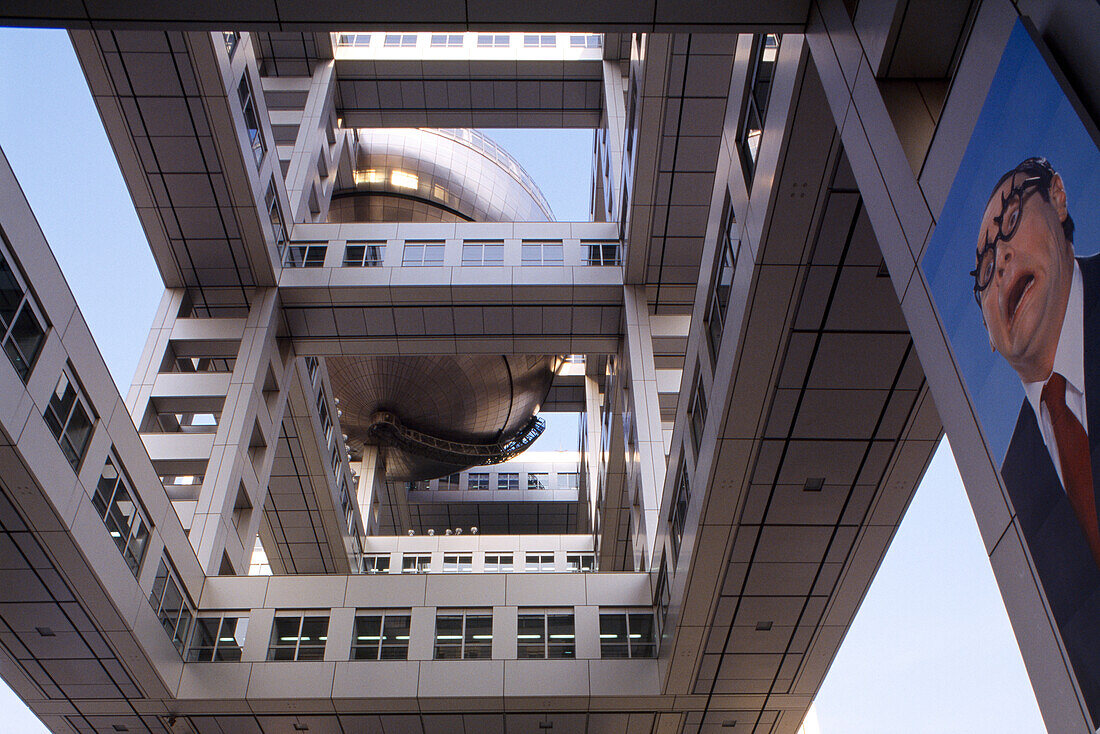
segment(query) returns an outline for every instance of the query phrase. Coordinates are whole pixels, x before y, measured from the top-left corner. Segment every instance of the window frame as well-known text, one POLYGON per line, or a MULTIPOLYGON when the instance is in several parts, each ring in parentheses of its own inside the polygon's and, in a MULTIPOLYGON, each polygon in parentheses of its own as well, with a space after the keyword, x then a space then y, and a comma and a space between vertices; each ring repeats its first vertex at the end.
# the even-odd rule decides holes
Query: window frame
POLYGON ((518 491, 520 487, 520 472, 497 472, 496 491, 518 491))
POLYGON ((576 636, 575 615, 573 609, 548 610, 532 609, 520 609, 517 614, 517 659, 576 659, 576 636), (552 619, 561 625, 567 618, 568 634, 559 631, 555 634, 551 628, 552 619), (554 638, 570 640, 568 642, 555 642, 554 638))
POLYGON ((108 454, 92 497, 92 504, 99 514, 114 542, 134 576, 138 577, 141 565, 144 559, 153 527, 148 518, 148 514, 134 490, 133 484, 112 446, 108 454), (120 487, 128 495, 133 511, 130 522, 126 522, 124 532, 122 518, 126 517, 124 510, 115 510, 119 498, 120 487), (107 476, 108 467, 112 468, 115 474, 113 478, 107 476), (137 549, 134 553, 135 542, 137 549), (106 486, 110 482, 109 490, 106 486))
POLYGON ((495 552, 485 554, 483 569, 485 573, 513 573, 515 569, 514 566, 514 553, 510 552, 495 552))
POLYGON ((167 555, 163 553, 148 600, 163 629, 182 658, 188 642, 196 614, 196 607, 190 600, 177 572, 167 555), (174 595, 179 598, 179 606, 174 617, 166 616, 165 600, 169 598, 169 589, 174 589, 174 595))
POLYGON ((289 244, 285 250, 283 260, 283 268, 320 268, 324 266, 328 248, 327 244, 318 242, 309 242, 311 243, 289 244))
POLYGON ((403 553, 401 574, 417 574, 430 573, 431 569, 431 554, 427 553, 403 553), (413 562, 411 565, 409 561, 413 562))
POLYGON ((321 610, 289 611, 277 611, 273 620, 266 661, 272 662, 323 661, 327 645, 330 620, 329 610, 321 610), (303 636, 307 624, 315 625, 324 622, 323 632, 317 636, 320 644, 312 643, 302 646, 303 640, 310 641, 310 637, 303 636), (279 621, 297 619, 296 635, 292 638, 280 635, 279 621), (279 652, 290 650, 290 657, 280 657, 279 652), (293 647, 285 643, 287 639, 294 639, 293 647), (308 656, 303 657, 303 651, 308 651, 308 656))
POLYGON ((245 126, 246 138, 251 149, 257 170, 261 169, 268 150, 268 145, 264 135, 253 84, 246 69, 237 88, 238 97, 245 126))
POLYGON ((361 558, 360 565, 361 573, 368 575, 388 574, 390 570, 391 557, 390 554, 364 554, 361 558))
POLYGON ((601 609, 599 613, 600 659, 651 659, 657 657, 657 646, 656 623, 652 609, 648 608, 628 609, 601 609), (618 640, 618 636, 610 633, 605 626, 605 619, 620 617, 623 619, 624 642, 608 642, 609 637, 618 640), (642 637, 643 632, 632 633, 632 622, 641 626, 643 618, 648 618, 649 639, 642 637), (620 648, 627 654, 608 654, 610 648, 620 648), (633 642, 635 633, 639 638, 639 642, 633 642))
POLYGON ((248 611, 226 611, 214 614, 198 614, 192 625, 191 639, 188 645, 185 662, 241 662, 249 620, 248 611), (213 637, 212 645, 198 645, 200 634, 205 631, 203 623, 215 620, 219 623, 213 637), (226 624, 229 620, 234 623, 231 631, 226 631, 226 624), (202 652, 209 649, 209 658, 202 652), (225 638, 231 632, 232 638, 225 638), (231 641, 236 644, 224 645, 231 641))
POLYGON ((73 470, 78 473, 94 433, 98 418, 77 378, 71 365, 67 363, 62 369, 56 386, 51 394, 43 413, 43 418, 73 470), (82 421, 86 422, 86 431, 78 448, 68 432, 73 426, 73 418, 79 414, 83 414, 82 421), (72 391, 72 398, 67 397, 70 387, 72 391), (64 418, 60 415, 64 411, 64 418))
POLYGON ((367 241, 346 241, 342 262, 342 267, 383 267, 386 245, 386 241, 367 241), (351 250, 359 248, 363 251, 355 255, 351 250))
POLYGON ((436 240, 418 240, 414 241, 405 241, 402 253, 402 267, 440 267, 444 265, 445 259, 445 242, 436 240), (433 258, 427 259, 429 253, 433 254, 433 258), (438 261, 434 256, 438 252, 438 261), (410 254, 416 254, 416 257, 410 257, 410 254))
POLYGON ((349 657, 350 661, 408 660, 408 654, 411 626, 411 609, 387 609, 383 610, 357 610, 353 622, 352 637, 349 657), (370 636, 371 630, 359 628, 361 624, 367 624, 376 619, 378 625, 377 640, 363 639, 370 636), (394 632, 393 639, 397 642, 387 642, 388 632, 394 632), (394 623, 392 628, 386 623, 391 621, 394 623), (396 654, 386 655, 387 650, 396 654))
POLYGON ((492 610, 460 610, 441 608, 437 609, 433 653, 433 660, 492 659, 493 621, 492 610), (454 636, 450 634, 441 649, 452 651, 457 648, 459 654, 455 657, 448 655, 440 656, 440 624, 441 620, 453 620, 457 618, 461 619, 459 631, 458 642, 453 642, 454 636), (479 625, 471 629, 470 621, 476 621, 479 625), (487 637, 483 632, 486 619, 488 632, 487 637), (481 629, 483 634, 476 634, 481 629))
POLYGON ((525 561, 524 568, 525 572, 552 572, 556 570, 555 556, 554 553, 549 551, 543 552, 534 551, 525 553, 525 561))
POLYGON ((0 229, 0 279, 4 278, 5 271, 10 277, 10 284, 13 288, 12 293, 19 291, 20 295, 11 313, 10 320, 5 325, 3 315, 0 313, 0 345, 23 382, 27 383, 45 343, 49 327, 49 323, 11 250, 6 234, 0 229), (18 334, 17 329, 22 323, 25 327, 28 320, 31 326, 36 327, 37 334, 33 338, 34 343, 32 351, 28 357, 26 344, 20 343, 26 340, 18 334))

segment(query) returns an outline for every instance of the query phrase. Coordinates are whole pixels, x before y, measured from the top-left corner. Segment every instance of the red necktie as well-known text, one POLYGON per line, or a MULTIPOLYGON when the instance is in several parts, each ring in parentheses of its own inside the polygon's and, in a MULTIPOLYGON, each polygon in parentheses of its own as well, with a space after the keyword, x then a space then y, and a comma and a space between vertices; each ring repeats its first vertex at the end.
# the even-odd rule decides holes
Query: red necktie
POLYGON ((1096 563, 1100 567, 1100 527, 1098 523, 1091 465, 1089 440, 1086 432, 1077 418, 1068 408, 1065 401, 1066 381, 1063 375, 1054 372, 1042 390, 1041 401, 1047 406, 1058 450, 1063 482, 1068 498, 1086 538, 1096 563))

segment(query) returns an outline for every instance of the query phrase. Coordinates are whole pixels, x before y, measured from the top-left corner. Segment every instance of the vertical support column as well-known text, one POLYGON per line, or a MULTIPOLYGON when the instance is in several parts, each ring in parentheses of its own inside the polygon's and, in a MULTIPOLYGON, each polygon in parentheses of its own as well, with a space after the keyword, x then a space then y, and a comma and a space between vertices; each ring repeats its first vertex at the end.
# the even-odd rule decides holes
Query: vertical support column
POLYGON ((229 386, 191 528, 190 537, 199 559, 207 573, 231 572, 240 573, 247 569, 259 526, 287 400, 287 385, 294 360, 293 349, 276 339, 279 311, 277 290, 271 289, 259 293, 249 312, 229 386))
POLYGON ((381 489, 380 483, 384 480, 378 446, 366 445, 363 449, 356 496, 358 506, 366 534, 370 535, 376 532, 378 528, 378 522, 373 509, 375 501, 381 489))
POLYGON ((347 132, 336 128, 334 61, 329 60, 318 65, 311 79, 286 178, 287 192, 294 222, 322 221, 326 218, 342 149, 349 137, 347 132))
POLYGON ((626 323, 624 351, 627 358, 630 380, 629 402, 637 437, 633 455, 627 457, 628 488, 641 495, 633 500, 641 509, 641 526, 637 530, 644 533, 644 544, 642 548, 635 548, 635 555, 644 554, 646 569, 650 567, 657 533, 658 517, 665 476, 665 459, 656 372, 654 360, 649 310, 643 286, 624 286, 624 315, 626 323))
POLYGON ((206 574, 246 573, 260 522, 286 400, 288 378, 293 362, 293 350, 277 341, 278 297, 275 288, 259 292, 246 318, 189 318, 186 314, 186 293, 179 289, 166 292, 127 398, 127 407, 188 534, 206 574))

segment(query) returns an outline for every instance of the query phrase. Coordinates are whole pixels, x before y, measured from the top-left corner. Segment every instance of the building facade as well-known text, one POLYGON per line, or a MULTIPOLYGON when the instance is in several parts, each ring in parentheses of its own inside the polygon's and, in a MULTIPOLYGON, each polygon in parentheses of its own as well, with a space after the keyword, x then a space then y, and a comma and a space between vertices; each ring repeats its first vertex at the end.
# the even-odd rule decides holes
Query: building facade
MULTIPOLYGON (((60 732, 797 732, 944 430, 948 432, 1044 718, 1051 731, 1097 731, 1089 668, 1077 654, 1005 483, 968 381, 923 260, 1021 12, 1086 129, 1100 112, 1098 9, 1078 3, 801 1, 704 6, 675 2, 508 8, 471 0, 380 9, 316 3, 136 10, 117 2, 0 11, 0 22, 67 27, 166 287, 129 393, 120 396, 8 165, 0 166, 0 345, 0 539, 5 580, 0 601, 0 673, 47 725, 60 732), (591 221, 556 222, 538 187, 513 159, 477 129, 567 127, 594 129, 591 221), (573 457, 524 455, 548 411, 578 413, 579 452, 573 457)), ((992 248, 1016 236, 1001 225, 992 248)))

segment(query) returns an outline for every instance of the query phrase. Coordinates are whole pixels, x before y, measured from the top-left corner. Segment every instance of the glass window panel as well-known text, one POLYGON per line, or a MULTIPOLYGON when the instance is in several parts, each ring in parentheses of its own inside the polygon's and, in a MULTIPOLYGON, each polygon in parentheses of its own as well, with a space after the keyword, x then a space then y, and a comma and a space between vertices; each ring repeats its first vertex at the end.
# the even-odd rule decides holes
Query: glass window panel
POLYGON ((436 623, 435 659, 460 659, 462 655, 463 629, 463 615, 437 615, 436 623))
POLYGON ((187 656, 187 662, 211 662, 214 658, 214 654, 218 639, 221 622, 221 618, 201 618, 196 621, 195 629, 187 656))
POLYGON ((517 620, 517 650, 519 658, 542 658, 546 656, 545 643, 545 617, 541 614, 519 614, 517 620))
POLYGON ((215 661, 235 662, 240 661, 248 623, 248 618, 225 617, 222 621, 221 629, 217 644, 217 649, 214 657, 215 661))
POLYGON ((272 635, 268 655, 268 660, 279 661, 289 661, 295 659, 302 620, 302 617, 276 617, 272 629, 272 635))
POLYGON ((465 647, 463 657, 467 659, 484 658, 491 658, 492 652, 492 616, 467 615, 465 627, 465 647))
POLYGON ((631 657, 655 657, 655 645, 653 619, 653 614, 648 613, 635 613, 629 614, 629 640, 631 657))
POLYGON ((24 293, 7 259, 0 252, 0 332, 6 331, 14 320, 16 313, 23 298, 24 293))
POLYGON ((627 634, 626 613, 600 613, 600 634, 601 658, 629 658, 629 650, 627 634))
POLYGON ((411 617, 407 615, 400 615, 386 614, 384 620, 381 649, 381 660, 405 660, 408 656, 409 634, 411 617))
POLYGON ((327 638, 328 617, 306 617, 303 621, 297 660, 323 660, 327 638))
POLYGON ((381 630, 382 620, 381 616, 370 615, 372 616, 356 616, 354 626, 354 636, 352 644, 352 659, 362 660, 367 659, 373 660, 378 658, 381 641, 381 630))
POLYGON ((575 658, 575 643, 574 620, 573 613, 547 614, 547 631, 548 635, 547 648, 547 658, 575 658))

